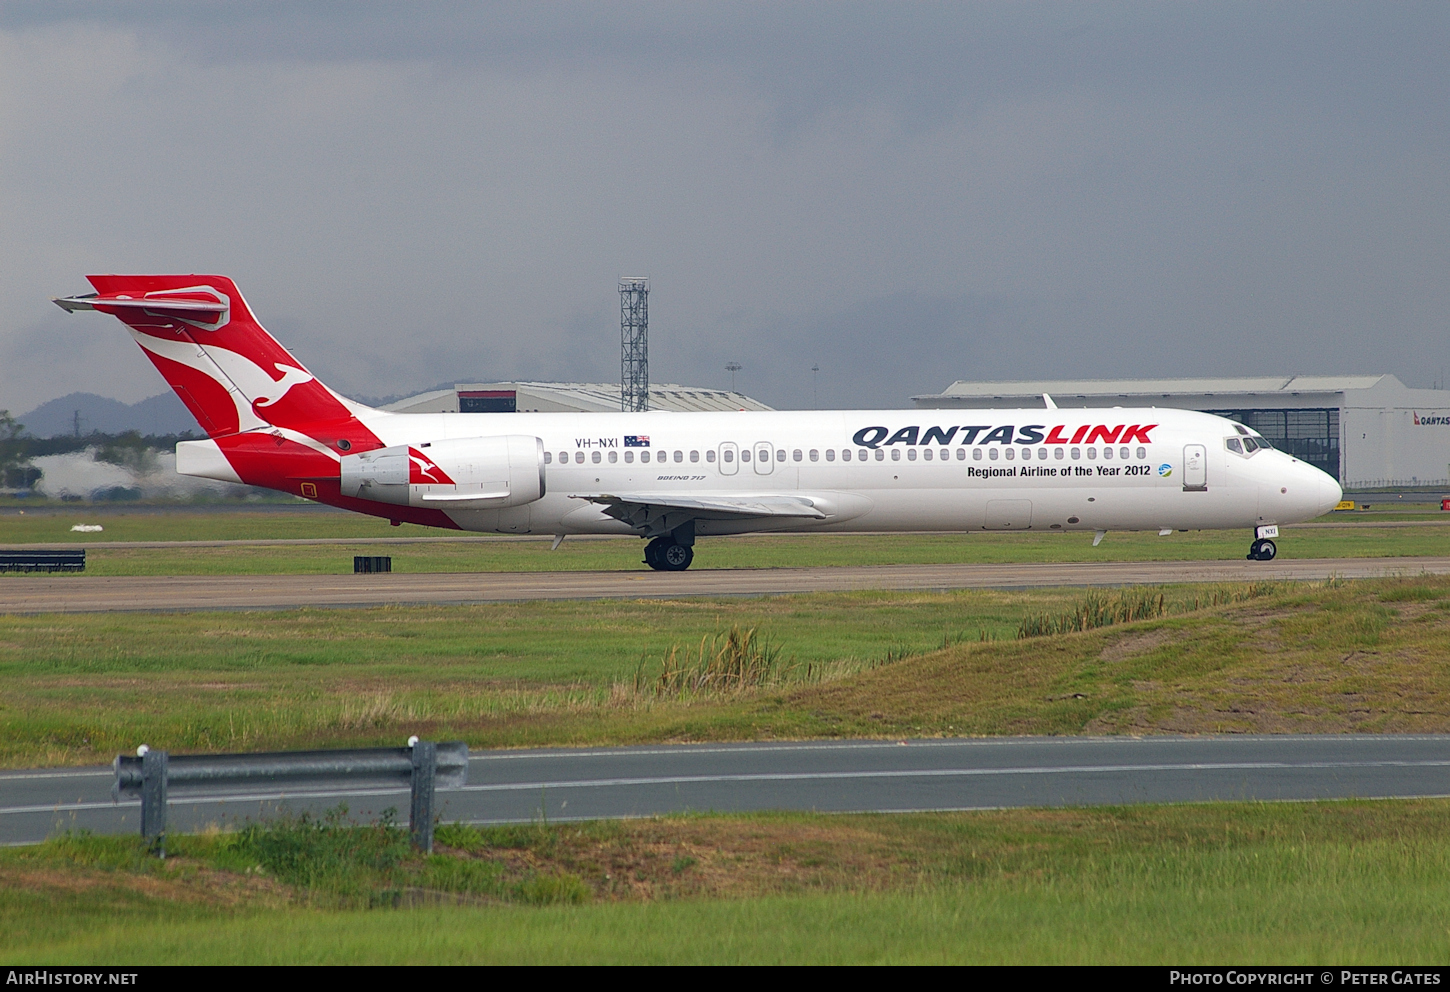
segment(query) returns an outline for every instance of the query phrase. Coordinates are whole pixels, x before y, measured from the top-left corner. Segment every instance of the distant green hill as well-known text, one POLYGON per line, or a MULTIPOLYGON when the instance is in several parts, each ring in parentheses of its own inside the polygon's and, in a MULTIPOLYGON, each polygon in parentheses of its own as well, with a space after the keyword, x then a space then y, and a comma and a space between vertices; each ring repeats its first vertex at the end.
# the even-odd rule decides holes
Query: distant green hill
POLYGON ((29 436, 43 438, 76 434, 77 416, 80 434, 119 434, 134 430, 143 435, 171 435, 190 431, 200 433, 198 425, 174 392, 167 392, 132 404, 127 404, 91 393, 78 392, 49 401, 26 413, 17 416, 29 436))

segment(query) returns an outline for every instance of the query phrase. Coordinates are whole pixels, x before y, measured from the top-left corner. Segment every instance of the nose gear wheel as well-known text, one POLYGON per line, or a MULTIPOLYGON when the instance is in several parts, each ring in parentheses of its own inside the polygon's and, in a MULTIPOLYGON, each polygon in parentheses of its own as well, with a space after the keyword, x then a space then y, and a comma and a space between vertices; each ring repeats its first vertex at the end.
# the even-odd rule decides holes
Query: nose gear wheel
POLYGON ((1262 539, 1253 541, 1246 559, 1261 561, 1271 561, 1276 557, 1277 548, 1273 540, 1262 539))

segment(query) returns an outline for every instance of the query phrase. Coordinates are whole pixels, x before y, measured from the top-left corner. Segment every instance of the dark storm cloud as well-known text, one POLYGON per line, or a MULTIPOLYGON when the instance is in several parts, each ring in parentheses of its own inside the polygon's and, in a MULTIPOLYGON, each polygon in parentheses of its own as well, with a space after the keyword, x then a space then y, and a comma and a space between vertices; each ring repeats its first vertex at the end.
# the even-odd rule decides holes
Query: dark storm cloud
POLYGON ((227 268, 273 328, 338 387, 377 396, 457 378, 614 378, 614 276, 639 272, 653 276, 655 378, 721 384, 727 359, 746 364, 739 385, 780 406, 808 404, 814 363, 823 404, 894 404, 958 378, 1289 371, 1392 371, 1417 385, 1439 375, 1450 296, 1442 277, 1450 238, 1449 8, 1442 4, 728 4, 12 3, 0 7, 0 57, 13 74, 0 92, 0 221, 9 247, 0 276, 0 391, 41 401, 79 377, 143 396, 158 383, 143 366, 117 377, 107 345, 101 370, 64 371, 101 354, 43 302, 88 269, 227 268))

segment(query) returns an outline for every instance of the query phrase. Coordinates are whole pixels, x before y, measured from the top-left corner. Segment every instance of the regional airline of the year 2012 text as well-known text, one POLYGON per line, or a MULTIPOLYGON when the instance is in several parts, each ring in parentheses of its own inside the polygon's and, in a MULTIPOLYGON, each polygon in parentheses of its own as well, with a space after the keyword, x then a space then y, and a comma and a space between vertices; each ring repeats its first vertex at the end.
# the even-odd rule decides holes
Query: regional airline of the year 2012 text
POLYGON ((262 328, 230 278, 208 275, 88 276, 96 292, 54 301, 68 311, 97 310, 118 317, 198 421, 208 438, 177 444, 179 473, 273 489, 391 520, 476 532, 632 535, 647 539, 645 562, 661 571, 689 568, 697 537, 753 532, 1092 531, 1096 542, 1109 530, 1253 529, 1250 559, 1273 559, 1278 525, 1313 518, 1333 508, 1343 495, 1335 479, 1273 447, 1255 431, 1221 417, 1171 408, 1058 409, 1047 396, 1038 409, 673 413, 392 413, 357 404, 328 389, 262 328))

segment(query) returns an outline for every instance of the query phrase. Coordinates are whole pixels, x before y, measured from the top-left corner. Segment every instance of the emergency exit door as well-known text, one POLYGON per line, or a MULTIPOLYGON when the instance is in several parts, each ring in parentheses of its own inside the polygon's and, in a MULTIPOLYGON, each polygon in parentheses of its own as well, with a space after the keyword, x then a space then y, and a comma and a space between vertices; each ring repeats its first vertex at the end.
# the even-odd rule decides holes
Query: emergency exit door
POLYGON ((756 442, 755 447, 755 474, 764 475, 772 474, 773 466, 773 460, 774 445, 766 442, 756 442))
POLYGON ((1189 444, 1184 447, 1184 460, 1183 491, 1206 491, 1207 487, 1206 470, 1207 459, 1205 446, 1200 444, 1189 444))

